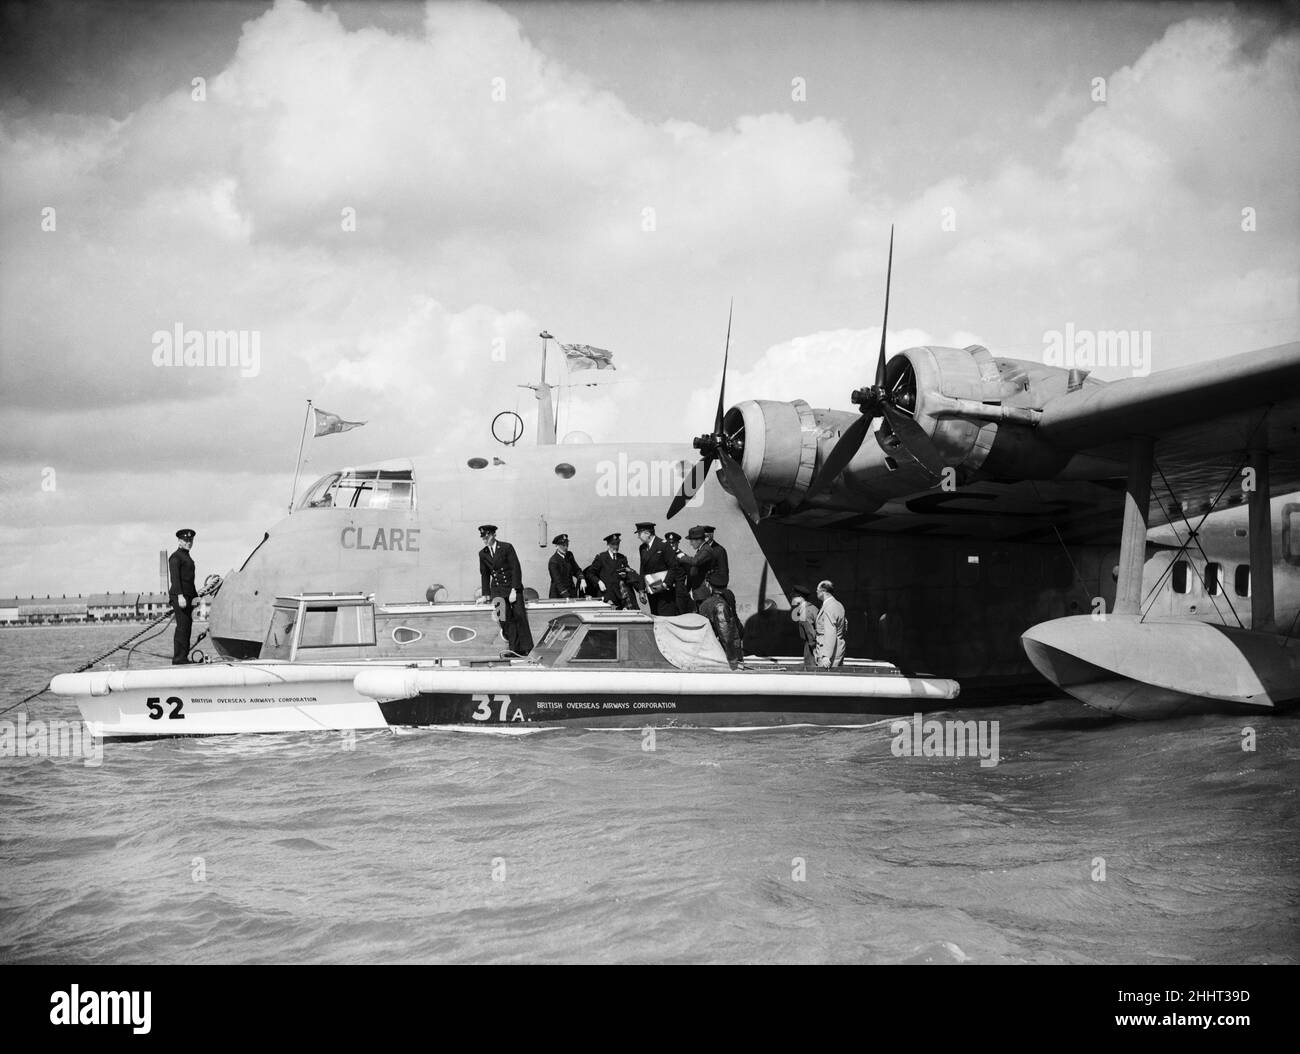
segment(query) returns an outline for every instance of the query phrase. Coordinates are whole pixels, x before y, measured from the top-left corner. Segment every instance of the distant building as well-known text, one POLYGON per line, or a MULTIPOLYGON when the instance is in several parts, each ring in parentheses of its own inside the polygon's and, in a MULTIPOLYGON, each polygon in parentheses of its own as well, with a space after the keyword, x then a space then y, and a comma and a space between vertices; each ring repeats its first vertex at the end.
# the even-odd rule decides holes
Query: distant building
MULTIPOLYGON (((166 592, 120 592, 55 597, 0 598, 0 626, 150 621, 170 612, 170 606, 166 592)), ((200 597, 194 618, 201 621, 208 618, 209 597, 200 597)))

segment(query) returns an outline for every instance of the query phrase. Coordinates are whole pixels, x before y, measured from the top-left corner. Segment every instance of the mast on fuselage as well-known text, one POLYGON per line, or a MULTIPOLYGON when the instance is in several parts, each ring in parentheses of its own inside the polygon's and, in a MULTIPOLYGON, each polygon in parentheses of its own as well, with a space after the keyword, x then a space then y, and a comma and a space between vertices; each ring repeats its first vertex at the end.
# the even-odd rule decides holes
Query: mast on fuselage
POLYGON ((539 335, 542 341, 541 374, 538 385, 522 385, 533 390, 538 401, 537 446, 552 445, 557 444, 557 430, 554 406, 551 393, 553 389, 546 383, 547 341, 555 338, 544 329, 539 335))

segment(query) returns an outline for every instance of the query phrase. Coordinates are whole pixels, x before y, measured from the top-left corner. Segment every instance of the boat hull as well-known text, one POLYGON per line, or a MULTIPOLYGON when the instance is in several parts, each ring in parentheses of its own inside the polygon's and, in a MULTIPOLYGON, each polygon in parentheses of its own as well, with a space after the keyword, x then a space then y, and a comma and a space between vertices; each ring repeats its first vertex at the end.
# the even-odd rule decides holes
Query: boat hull
POLYGON ((643 728, 648 727, 771 727, 801 725, 844 726, 869 724, 888 716, 911 715, 919 710, 916 700, 862 700, 859 705, 812 696, 740 700, 714 697, 654 695, 557 699, 550 695, 499 695, 487 702, 480 694, 464 695, 429 695, 378 704, 389 725, 423 727, 462 725, 485 728, 543 724, 571 727, 643 728))
POLYGON ((644 727, 695 725, 703 727, 760 727, 790 725, 861 725, 886 717, 950 707, 957 690, 954 682, 933 678, 911 678, 844 671, 717 672, 549 670, 523 666, 490 670, 376 670, 357 676, 357 691, 376 699, 389 725, 502 727, 543 724, 577 727, 644 727))
POLYGON ((115 671, 61 675, 51 683, 53 693, 74 698, 85 722, 103 738, 124 739, 276 732, 357 730, 388 727, 376 701, 357 695, 353 679, 367 664, 314 665, 279 663, 236 664, 217 663, 157 670, 115 671))

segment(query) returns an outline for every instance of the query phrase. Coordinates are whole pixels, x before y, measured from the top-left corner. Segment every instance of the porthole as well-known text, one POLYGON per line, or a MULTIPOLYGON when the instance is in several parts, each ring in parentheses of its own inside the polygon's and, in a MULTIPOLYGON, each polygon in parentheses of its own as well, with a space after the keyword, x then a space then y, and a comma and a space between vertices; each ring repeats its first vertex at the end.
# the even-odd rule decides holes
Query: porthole
POLYGON ((467 465, 472 469, 478 470, 487 467, 488 463, 486 459, 479 457, 468 458, 467 465))
POLYGON ((1234 585, 1236 595, 1240 597, 1248 597, 1250 594, 1250 564, 1243 564, 1236 567, 1234 585))
POLYGON ((417 642, 423 638, 424 634, 420 631, 411 627, 399 626, 392 631, 392 638, 397 645, 406 645, 417 642))
POLYGON ((574 477, 576 470, 573 465, 566 463, 560 463, 555 466, 554 472, 558 476, 565 479, 570 479, 574 477))
POLYGON ((477 634, 475 630, 462 626, 453 626, 448 629, 446 634, 447 638, 451 643, 458 644, 466 643, 476 638, 477 634))

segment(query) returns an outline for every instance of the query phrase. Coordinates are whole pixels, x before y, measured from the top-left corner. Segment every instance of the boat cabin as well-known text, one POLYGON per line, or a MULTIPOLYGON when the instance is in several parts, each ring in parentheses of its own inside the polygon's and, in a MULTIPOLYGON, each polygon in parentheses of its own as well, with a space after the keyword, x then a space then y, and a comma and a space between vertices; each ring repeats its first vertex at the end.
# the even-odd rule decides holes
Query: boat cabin
MULTIPOLYGON (((442 660, 449 663, 500 660, 508 648, 491 604, 442 603, 376 604, 372 593, 306 593, 277 597, 259 659, 298 662, 351 662, 378 659, 442 660)), ((527 603, 531 623, 535 628, 567 612, 608 611, 608 606, 597 600, 538 600, 527 603)))
POLYGON ((656 619, 640 612, 613 610, 602 604, 603 610, 576 612, 553 618, 545 634, 532 653, 532 660, 546 666, 561 666, 574 669, 597 669, 601 668, 682 670, 729 669, 730 665, 707 620, 695 614, 656 619))

